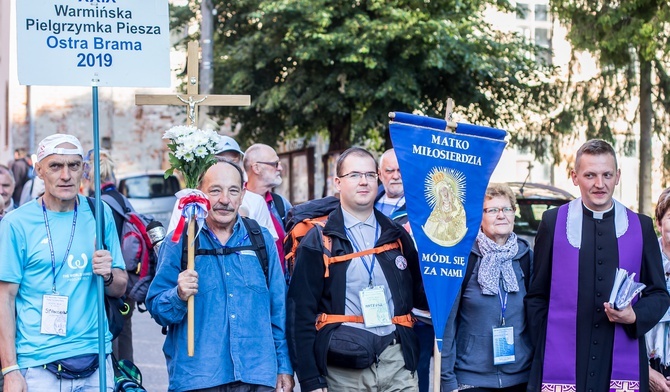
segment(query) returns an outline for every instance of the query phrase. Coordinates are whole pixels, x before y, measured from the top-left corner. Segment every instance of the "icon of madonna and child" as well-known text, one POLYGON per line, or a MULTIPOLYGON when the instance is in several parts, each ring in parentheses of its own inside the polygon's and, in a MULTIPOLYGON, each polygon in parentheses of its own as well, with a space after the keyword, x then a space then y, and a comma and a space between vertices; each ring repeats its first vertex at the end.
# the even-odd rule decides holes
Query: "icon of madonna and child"
POLYGON ((466 215, 463 203, 465 176, 461 173, 455 170, 443 168, 433 168, 426 178, 425 183, 425 193, 426 199, 432 211, 422 228, 427 237, 436 244, 447 247, 453 246, 459 243, 467 233, 466 220, 466 215))

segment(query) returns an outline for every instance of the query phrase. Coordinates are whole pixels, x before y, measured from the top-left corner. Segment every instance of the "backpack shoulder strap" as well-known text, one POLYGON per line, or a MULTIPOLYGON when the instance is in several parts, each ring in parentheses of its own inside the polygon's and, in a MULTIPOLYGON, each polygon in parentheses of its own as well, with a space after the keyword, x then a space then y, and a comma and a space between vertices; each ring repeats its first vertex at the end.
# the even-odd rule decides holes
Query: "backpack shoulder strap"
MULTIPOLYGON (((252 246, 226 247, 214 249, 200 249, 199 242, 199 235, 194 238, 195 256, 205 255, 216 256, 224 256, 242 250, 253 250, 256 254, 266 279, 266 283, 269 288, 269 260, 262 232, 259 224, 253 219, 242 217, 242 221, 249 235, 252 246)), ((186 229, 182 235, 182 246, 181 271, 186 270, 188 258, 187 232, 186 229)))
POLYGON ((276 208, 281 220, 283 225, 285 225, 286 215, 286 207, 284 203, 283 199, 279 194, 272 192, 270 192, 272 197, 275 208, 276 208))
POLYGON ((468 261, 466 265, 466 268, 464 277, 462 281, 461 288, 461 296, 465 289, 467 284, 471 278, 471 277, 473 273, 475 264, 477 263, 476 259, 471 261, 469 256, 468 261))
MULTIPOLYGON (((104 240, 105 236, 105 228, 104 211, 104 207, 103 210, 101 214, 101 221, 102 225, 101 225, 103 241, 102 240, 103 245, 103 249, 107 250, 108 248, 104 240)), ((86 197, 87 202, 95 220, 95 204, 94 199, 90 197, 86 197)))
POLYGON ((134 211, 126 205, 125 201, 120 193, 113 191, 110 192, 106 192, 101 194, 102 200, 106 202, 113 210, 122 216, 124 216, 128 213, 134 211))
POLYGON ((264 239, 261 229, 257 221, 246 217, 242 217, 242 221, 249 234, 253 249, 256 254, 266 279, 266 284, 269 288, 269 261, 264 239))
POLYGON ((526 287, 526 292, 528 292, 530 282, 533 271, 533 255, 531 250, 528 255, 523 257, 520 261, 520 265, 522 269, 524 276, 524 283, 526 287))
MULTIPOLYGON (((181 268, 180 270, 183 271, 187 269, 188 259, 188 230, 183 230, 181 238, 182 247, 181 268)), ((194 250, 195 248, 194 256, 200 255, 199 242, 199 236, 195 236, 194 241, 194 250)))

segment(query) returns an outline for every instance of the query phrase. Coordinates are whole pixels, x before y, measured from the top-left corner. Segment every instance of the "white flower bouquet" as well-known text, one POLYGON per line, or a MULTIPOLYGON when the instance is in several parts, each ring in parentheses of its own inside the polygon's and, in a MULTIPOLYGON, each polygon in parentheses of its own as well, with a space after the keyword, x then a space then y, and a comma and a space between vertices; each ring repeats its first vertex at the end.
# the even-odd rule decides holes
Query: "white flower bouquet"
POLYGON ((163 139, 169 139, 168 147, 170 150, 169 157, 170 169, 166 171, 165 178, 168 178, 176 169, 182 172, 187 188, 195 189, 201 176, 211 166, 217 162, 215 154, 222 148, 221 143, 221 137, 214 130, 202 130, 192 126, 174 126, 165 132, 163 139))

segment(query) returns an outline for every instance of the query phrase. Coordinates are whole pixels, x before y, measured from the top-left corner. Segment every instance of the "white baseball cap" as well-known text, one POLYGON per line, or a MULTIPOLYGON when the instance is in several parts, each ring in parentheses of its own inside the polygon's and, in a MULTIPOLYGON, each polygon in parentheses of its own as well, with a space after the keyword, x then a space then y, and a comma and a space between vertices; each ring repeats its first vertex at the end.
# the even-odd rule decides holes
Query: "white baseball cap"
POLYGON ((37 162, 38 162, 47 157, 54 154, 69 155, 79 155, 83 157, 83 149, 79 140, 74 136, 67 134, 54 134, 45 138, 39 143, 36 155, 37 155, 37 162), (76 148, 58 148, 58 146, 65 143, 73 144, 76 148))
POLYGON ((242 157, 244 154, 239 145, 231 136, 222 135, 220 138, 220 142, 217 146, 221 149, 216 153, 222 153, 228 151, 233 151, 238 152, 242 157))

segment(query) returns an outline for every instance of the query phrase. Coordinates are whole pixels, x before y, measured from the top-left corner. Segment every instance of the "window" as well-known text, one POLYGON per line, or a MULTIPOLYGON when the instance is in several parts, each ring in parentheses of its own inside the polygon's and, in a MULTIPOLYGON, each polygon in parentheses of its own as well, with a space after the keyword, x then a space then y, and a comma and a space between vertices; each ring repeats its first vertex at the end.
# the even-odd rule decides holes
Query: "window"
POLYGON ((130 198, 151 198, 173 196, 179 189, 179 184, 177 178, 173 176, 171 176, 166 179, 159 175, 144 175, 142 176, 127 178, 120 181, 119 188, 121 193, 130 198))
POLYGON ((516 18, 518 19, 525 20, 529 19, 530 15, 530 9, 527 3, 517 3, 517 9, 516 18))
POLYGON ((545 4, 536 4, 535 7, 535 21, 548 21, 547 5, 545 4))
POLYGON ((544 28, 536 28, 535 31, 535 44, 544 48, 549 48, 551 45, 548 29, 544 28))

